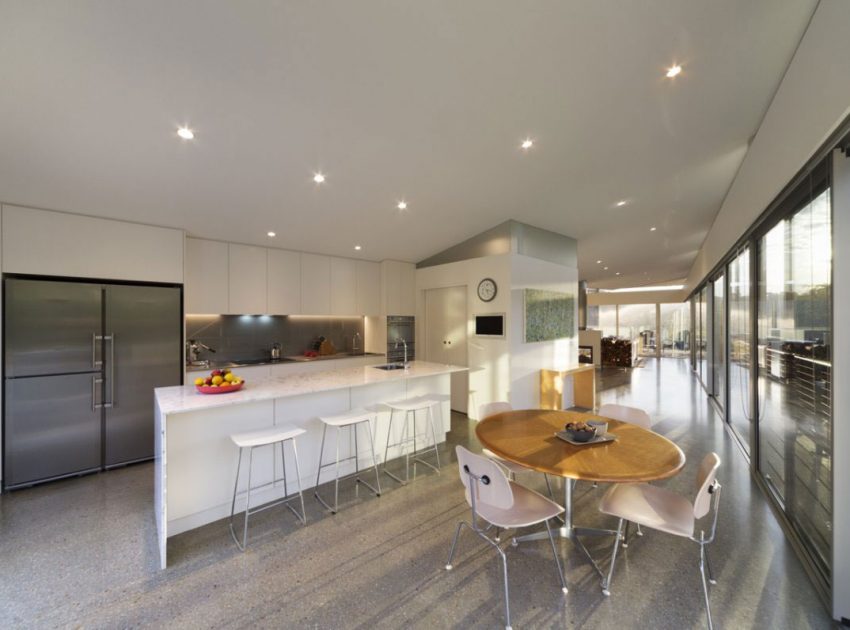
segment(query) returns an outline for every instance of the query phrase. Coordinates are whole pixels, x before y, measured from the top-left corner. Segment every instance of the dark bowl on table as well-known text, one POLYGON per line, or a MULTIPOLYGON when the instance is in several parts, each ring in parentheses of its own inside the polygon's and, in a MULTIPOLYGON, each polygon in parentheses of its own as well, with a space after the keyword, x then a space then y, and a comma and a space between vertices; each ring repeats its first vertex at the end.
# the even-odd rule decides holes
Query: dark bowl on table
POLYGON ((597 430, 594 426, 591 430, 574 430, 569 428, 565 428, 565 432, 566 432, 572 441, 579 442, 587 442, 594 438, 597 434, 597 430))

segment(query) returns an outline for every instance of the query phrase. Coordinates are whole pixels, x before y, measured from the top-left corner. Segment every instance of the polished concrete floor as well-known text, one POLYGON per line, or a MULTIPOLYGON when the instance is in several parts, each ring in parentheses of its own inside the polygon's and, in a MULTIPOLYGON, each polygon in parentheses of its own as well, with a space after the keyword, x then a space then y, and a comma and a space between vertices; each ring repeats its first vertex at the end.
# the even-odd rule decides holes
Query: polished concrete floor
MULTIPOLYGON (((178 536, 169 543, 170 568, 158 571, 152 502, 153 468, 146 464, 0 496, 0 627, 134 628, 147 626, 236 628, 247 627, 294 628, 496 628, 504 624, 500 567, 495 553, 470 534, 462 534, 453 572, 443 570, 456 521, 469 517, 450 447, 457 443, 476 445, 473 423, 457 413, 443 456, 442 474, 425 473, 403 489, 385 479, 387 490, 378 500, 365 493, 340 492, 349 505, 336 516, 326 515, 314 499, 307 500, 309 524, 303 528, 285 508, 271 509, 253 518, 248 552, 238 552, 223 521, 178 536)), ((656 421, 654 429, 678 443, 689 457, 685 472, 664 484, 691 496, 696 464, 709 449, 721 455, 723 491, 718 538, 711 551, 718 582, 710 597, 717 628, 826 628, 832 623, 748 472, 746 463, 682 359, 649 360, 639 369, 606 371, 601 378, 601 400, 644 406, 656 421)), ((562 596, 548 542, 528 543, 508 550, 514 628, 701 628, 705 623, 695 543, 649 531, 620 555, 610 597, 602 596, 597 578, 568 542, 559 542, 570 592, 562 596)), ((611 523, 596 510, 602 488, 578 485, 575 522, 603 526, 611 523)), ((605 563, 609 552, 607 543, 590 549, 605 563)), ((532 473, 523 480, 540 488, 539 478, 532 473)))

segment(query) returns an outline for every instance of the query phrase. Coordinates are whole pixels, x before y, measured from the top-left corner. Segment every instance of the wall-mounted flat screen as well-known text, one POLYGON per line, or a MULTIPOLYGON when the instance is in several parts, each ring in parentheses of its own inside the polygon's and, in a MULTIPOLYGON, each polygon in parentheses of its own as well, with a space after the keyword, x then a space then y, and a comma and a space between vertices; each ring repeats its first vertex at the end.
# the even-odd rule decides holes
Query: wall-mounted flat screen
POLYGON ((504 326, 505 314, 488 314, 484 315, 475 315, 475 336, 501 337, 505 336, 504 326))

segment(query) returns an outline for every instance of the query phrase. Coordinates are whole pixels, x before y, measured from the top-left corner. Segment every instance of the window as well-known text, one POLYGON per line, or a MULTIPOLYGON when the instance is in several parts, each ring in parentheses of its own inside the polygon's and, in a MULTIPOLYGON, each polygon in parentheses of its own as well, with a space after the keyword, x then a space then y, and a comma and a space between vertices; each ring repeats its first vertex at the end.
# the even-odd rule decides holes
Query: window
POLYGON ((686 358, 690 356, 690 329, 691 305, 688 301, 684 303, 660 304, 660 313, 659 331, 661 342, 661 356, 672 358, 686 358))
POLYGON ((637 344, 637 351, 640 356, 656 356, 656 303, 648 304, 620 305, 618 329, 620 337, 630 339, 637 344))
POLYGON ((823 185, 814 195, 812 183, 807 180, 804 191, 798 195, 795 212, 778 222, 758 242, 759 268, 758 301, 758 356, 759 470, 791 523, 806 543, 819 567, 828 577, 831 556, 832 489, 831 478, 832 459, 831 438, 831 213, 830 190, 823 185))
POLYGON ((721 409, 725 408, 726 374, 726 325, 725 276, 722 275, 713 282, 712 303, 712 381, 710 389, 721 409))
POLYGON ((728 266, 729 287, 728 302, 728 390, 727 419, 747 452, 749 452, 751 413, 750 365, 751 357, 751 330, 750 251, 747 247, 728 266))
POLYGON ((604 305, 599 306, 598 321, 598 326, 602 333, 602 337, 617 336, 617 306, 613 305, 604 305))

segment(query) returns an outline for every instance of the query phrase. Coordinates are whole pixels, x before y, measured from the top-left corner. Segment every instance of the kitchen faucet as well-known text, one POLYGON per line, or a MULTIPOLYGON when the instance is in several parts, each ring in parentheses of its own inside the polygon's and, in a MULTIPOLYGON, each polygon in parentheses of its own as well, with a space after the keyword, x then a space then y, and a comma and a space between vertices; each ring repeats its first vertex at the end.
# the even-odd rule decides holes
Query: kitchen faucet
POLYGON ((407 356, 407 346, 406 342, 403 337, 398 337, 395 346, 396 350, 399 346, 399 344, 403 344, 404 355, 403 362, 403 366, 405 369, 409 368, 407 356))
POLYGON ((216 350, 201 342, 199 342, 193 339, 189 339, 186 344, 187 359, 187 363, 192 364, 200 362, 199 356, 202 349, 207 350, 207 351, 215 354, 216 350))

